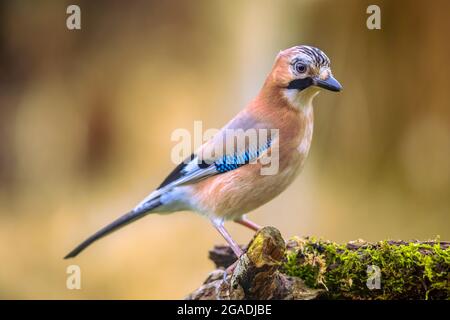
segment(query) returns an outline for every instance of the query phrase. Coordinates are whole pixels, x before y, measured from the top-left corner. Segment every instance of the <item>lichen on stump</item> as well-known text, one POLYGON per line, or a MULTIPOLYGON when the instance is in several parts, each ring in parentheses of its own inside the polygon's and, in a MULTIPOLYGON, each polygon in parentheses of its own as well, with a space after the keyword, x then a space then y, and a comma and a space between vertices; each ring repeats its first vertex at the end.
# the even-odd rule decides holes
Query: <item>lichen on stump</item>
POLYGON ((210 259, 216 264, 217 270, 212 271, 201 287, 189 295, 187 299, 327 299, 449 299, 450 295, 449 277, 450 255, 450 246, 448 242, 436 241, 421 242, 385 241, 373 244, 362 241, 350 242, 344 245, 312 238, 293 238, 286 243, 278 230, 272 227, 265 227, 256 233, 238 262, 233 272, 224 279, 224 270, 237 259, 228 246, 216 246, 210 253, 210 259), (380 289, 367 287, 368 266, 377 266, 380 271, 380 289))

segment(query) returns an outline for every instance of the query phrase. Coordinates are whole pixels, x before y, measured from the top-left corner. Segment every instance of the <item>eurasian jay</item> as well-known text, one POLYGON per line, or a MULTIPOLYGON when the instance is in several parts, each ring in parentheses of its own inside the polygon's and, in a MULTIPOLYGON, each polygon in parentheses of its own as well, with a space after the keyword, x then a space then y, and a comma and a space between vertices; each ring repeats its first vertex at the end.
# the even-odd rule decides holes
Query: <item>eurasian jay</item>
POLYGON ((193 211, 207 217, 232 248, 238 258, 243 252, 224 227, 224 221, 232 220, 256 231, 261 228, 246 218, 246 214, 271 200, 287 188, 300 172, 310 149, 313 129, 313 112, 312 101, 321 88, 333 91, 339 91, 343 88, 332 75, 330 68, 330 59, 320 50, 310 46, 296 46, 280 52, 277 56, 273 67, 258 95, 211 139, 175 168, 159 187, 132 210, 97 232, 80 244, 64 258, 73 258, 95 241, 128 224, 152 213, 160 213, 165 214, 183 210, 193 211), (248 134, 239 147, 236 138, 228 139, 230 132, 247 132, 254 130, 256 139, 252 139, 248 134), (276 163, 275 170, 264 173, 264 158, 276 163), (260 134, 269 132, 266 136, 260 134))

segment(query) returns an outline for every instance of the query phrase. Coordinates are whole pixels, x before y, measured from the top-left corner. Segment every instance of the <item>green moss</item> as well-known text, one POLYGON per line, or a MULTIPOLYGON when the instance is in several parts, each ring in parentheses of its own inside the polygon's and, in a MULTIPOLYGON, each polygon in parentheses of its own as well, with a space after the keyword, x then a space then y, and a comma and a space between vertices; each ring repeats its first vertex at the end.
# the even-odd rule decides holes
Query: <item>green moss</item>
POLYGON ((450 247, 445 248, 437 241, 429 243, 392 243, 385 241, 376 244, 360 243, 343 245, 315 239, 302 239, 296 238, 289 242, 285 261, 283 265, 283 271, 288 275, 300 277, 311 288, 325 288, 330 298, 373 299, 449 299, 450 295, 449 275, 450 263, 450 247), (371 264, 380 268, 381 276, 381 289, 369 289, 366 283, 369 275, 367 269, 371 264))

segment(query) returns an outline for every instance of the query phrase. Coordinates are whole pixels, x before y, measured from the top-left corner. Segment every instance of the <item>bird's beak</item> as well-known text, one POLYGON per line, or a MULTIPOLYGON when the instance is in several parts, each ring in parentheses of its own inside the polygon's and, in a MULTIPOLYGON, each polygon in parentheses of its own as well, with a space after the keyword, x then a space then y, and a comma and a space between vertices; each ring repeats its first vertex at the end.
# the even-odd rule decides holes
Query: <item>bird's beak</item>
POLYGON ((342 90, 342 85, 331 75, 330 75, 324 80, 323 80, 318 77, 313 79, 313 81, 314 85, 331 91, 338 92, 342 90))

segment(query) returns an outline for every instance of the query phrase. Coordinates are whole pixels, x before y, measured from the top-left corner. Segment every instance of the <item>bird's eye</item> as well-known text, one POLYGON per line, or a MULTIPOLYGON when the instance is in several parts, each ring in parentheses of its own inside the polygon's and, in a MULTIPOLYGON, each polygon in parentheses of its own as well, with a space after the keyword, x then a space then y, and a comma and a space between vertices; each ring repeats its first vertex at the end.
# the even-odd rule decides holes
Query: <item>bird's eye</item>
POLYGON ((298 62, 294 64, 295 71, 299 73, 303 73, 306 72, 307 68, 307 65, 301 62, 298 62))

